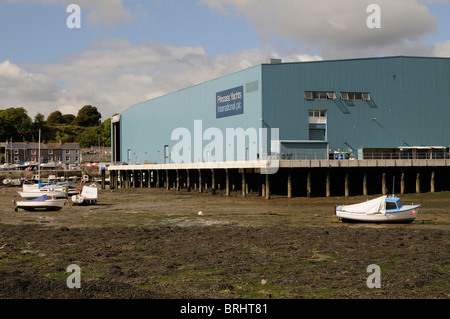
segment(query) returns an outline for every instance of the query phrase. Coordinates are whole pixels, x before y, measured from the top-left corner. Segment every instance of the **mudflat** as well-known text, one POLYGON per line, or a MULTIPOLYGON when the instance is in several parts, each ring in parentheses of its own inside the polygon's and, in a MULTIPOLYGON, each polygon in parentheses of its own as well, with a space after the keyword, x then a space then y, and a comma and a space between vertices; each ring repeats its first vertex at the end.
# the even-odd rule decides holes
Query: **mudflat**
POLYGON ((142 298, 147 299, 212 298, 333 299, 390 298, 449 299, 450 293, 450 192, 401 195, 404 204, 422 204, 415 222, 408 224, 346 224, 336 219, 333 213, 334 205, 362 202, 366 197, 296 198, 274 197, 270 200, 250 195, 243 199, 238 193, 227 196, 217 194, 157 189, 99 190, 99 204, 92 206, 74 206, 69 199, 62 210, 54 212, 39 212, 13 211, 11 200, 20 200, 18 188, 6 187, 0 189, 0 298, 38 299, 45 298, 142 298), (77 265, 80 270, 80 288, 68 288, 68 265, 77 265), (380 288, 368 288, 372 272, 367 268, 371 265, 379 266, 380 288))

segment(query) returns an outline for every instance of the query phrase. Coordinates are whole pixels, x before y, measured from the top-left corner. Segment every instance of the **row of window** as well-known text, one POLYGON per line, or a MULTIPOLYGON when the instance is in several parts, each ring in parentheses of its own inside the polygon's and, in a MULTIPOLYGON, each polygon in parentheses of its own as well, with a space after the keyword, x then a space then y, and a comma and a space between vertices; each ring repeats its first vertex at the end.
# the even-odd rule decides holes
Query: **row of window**
MULTIPOLYGON (((323 91, 305 91, 304 94, 304 98, 307 100, 315 100, 313 99, 322 100, 333 100, 337 98, 335 92, 323 91)), ((340 99, 343 100, 362 100, 367 101, 371 100, 371 97, 369 92, 340 92, 340 99)))
MULTIPOLYGON (((14 156, 14 162, 18 163, 20 160, 18 156, 14 156)), ((70 162, 70 156, 66 156, 65 158, 65 162, 70 162)), ((57 162, 61 161, 61 157, 60 156, 56 156, 56 160, 57 162)), ((78 162, 79 161, 79 157, 77 155, 75 158, 75 162, 78 162)), ((53 157, 49 157, 47 160, 51 162, 53 161, 53 157)))
MULTIPOLYGON (((17 149, 14 149, 14 154, 19 154, 19 151, 21 150, 17 149)), ((71 150, 65 150, 65 154, 68 155, 71 153, 71 150)), ((49 149, 48 152, 48 154, 53 154, 53 149, 49 149)), ((79 150, 74 150, 75 154, 79 154, 79 150)))

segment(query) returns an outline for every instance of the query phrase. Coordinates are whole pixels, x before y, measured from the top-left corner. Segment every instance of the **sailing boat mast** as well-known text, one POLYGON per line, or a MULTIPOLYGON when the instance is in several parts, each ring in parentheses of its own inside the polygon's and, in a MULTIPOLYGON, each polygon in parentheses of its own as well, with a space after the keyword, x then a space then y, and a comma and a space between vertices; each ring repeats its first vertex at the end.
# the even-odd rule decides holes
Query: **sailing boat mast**
POLYGON ((40 166, 41 162, 40 155, 40 149, 41 135, 41 131, 39 128, 39 132, 38 149, 38 181, 40 181, 40 166))

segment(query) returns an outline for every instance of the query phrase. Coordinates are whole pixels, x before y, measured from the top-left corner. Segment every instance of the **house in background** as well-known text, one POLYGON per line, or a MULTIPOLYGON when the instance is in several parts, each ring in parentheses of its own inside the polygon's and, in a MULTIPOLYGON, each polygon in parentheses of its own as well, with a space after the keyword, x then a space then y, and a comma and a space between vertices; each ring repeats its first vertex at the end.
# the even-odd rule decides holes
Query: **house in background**
POLYGON ((81 151, 79 143, 41 143, 31 142, 19 142, 9 143, 7 140, 5 148, 5 163, 18 164, 26 162, 39 162, 38 158, 40 155, 40 162, 45 169, 45 167, 52 168, 59 167, 68 169, 79 166, 81 162, 81 151))

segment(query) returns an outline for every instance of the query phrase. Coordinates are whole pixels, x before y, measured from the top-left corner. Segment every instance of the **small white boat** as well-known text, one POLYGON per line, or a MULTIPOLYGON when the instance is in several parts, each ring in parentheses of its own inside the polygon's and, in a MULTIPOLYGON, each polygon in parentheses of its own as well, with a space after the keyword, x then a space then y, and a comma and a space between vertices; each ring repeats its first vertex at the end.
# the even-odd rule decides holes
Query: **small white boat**
POLYGON ((19 201, 15 203, 15 208, 16 212, 19 208, 29 211, 44 210, 50 211, 48 210, 58 210, 62 209, 65 203, 66 199, 58 199, 52 195, 44 195, 30 200, 24 201, 19 201))
POLYGON ((391 222, 398 223, 405 223, 415 221, 420 205, 403 205, 399 197, 389 197, 385 195, 365 202, 351 205, 347 205, 335 206, 335 215, 341 218, 343 222, 362 222, 385 223, 391 222))
POLYGON ((89 186, 83 186, 81 193, 82 194, 75 195, 71 198, 73 202, 79 205, 93 205, 97 203, 98 199, 98 190, 95 184, 93 184, 89 186))
POLYGON ((37 198, 43 195, 55 196, 57 198, 67 198, 68 196, 67 187, 63 187, 54 185, 47 185, 43 186, 39 183, 34 184, 23 184, 22 191, 18 191, 21 197, 25 199, 32 199, 37 198))

